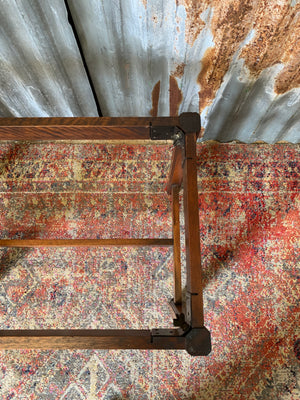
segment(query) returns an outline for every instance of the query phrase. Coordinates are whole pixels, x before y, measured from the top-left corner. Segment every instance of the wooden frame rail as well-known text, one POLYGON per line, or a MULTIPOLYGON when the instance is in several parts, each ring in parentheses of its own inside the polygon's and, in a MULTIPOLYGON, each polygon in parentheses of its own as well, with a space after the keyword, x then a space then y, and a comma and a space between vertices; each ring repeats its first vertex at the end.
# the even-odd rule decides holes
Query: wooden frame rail
POLYGON ((170 173, 167 184, 167 191, 171 197, 172 207, 173 237, 169 239, 65 239, 0 239, 0 247, 38 247, 103 246, 172 246, 174 257, 174 298, 169 301, 174 314, 174 327, 168 329, 136 330, 78 329, 56 330, 0 330, 0 349, 153 349, 186 349, 190 355, 208 355, 211 350, 210 332, 204 327, 203 298, 198 203, 196 153, 196 143, 200 128, 200 116, 196 113, 185 113, 177 117, 135 118, 0 118, 0 140, 146 140, 172 140, 174 144, 170 173), (187 280, 185 298, 182 294, 181 279, 179 201, 179 191, 183 189, 183 200, 185 227, 186 259, 187 280))

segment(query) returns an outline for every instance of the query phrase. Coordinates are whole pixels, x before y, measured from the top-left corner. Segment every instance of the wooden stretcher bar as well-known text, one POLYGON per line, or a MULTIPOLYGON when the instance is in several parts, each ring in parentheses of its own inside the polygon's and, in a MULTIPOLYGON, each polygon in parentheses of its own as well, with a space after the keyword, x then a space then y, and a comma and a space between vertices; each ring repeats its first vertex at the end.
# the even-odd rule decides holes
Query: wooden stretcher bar
POLYGON ((185 349, 185 337, 173 334, 173 333, 161 340, 155 340, 152 330, 111 330, 89 329, 53 330, 12 330, 0 331, 0 342, 5 341, 5 349, 18 349, 22 348, 39 349, 170 349, 174 348, 181 349, 185 349))
POLYGON ((154 118, 138 117, 117 118, 103 117, 99 118, 95 117, 76 117, 74 118, 0 118, 0 136, 1 140, 146 140, 150 139, 150 128, 155 126, 164 127, 177 126, 179 123, 179 117, 168 117, 154 118))
POLYGON ((117 246, 140 247, 145 246, 156 247, 154 246, 160 247, 173 246, 173 239, 163 239, 160 238, 156 239, 0 239, 0 247, 19 247, 23 248, 30 247, 98 247, 117 246))

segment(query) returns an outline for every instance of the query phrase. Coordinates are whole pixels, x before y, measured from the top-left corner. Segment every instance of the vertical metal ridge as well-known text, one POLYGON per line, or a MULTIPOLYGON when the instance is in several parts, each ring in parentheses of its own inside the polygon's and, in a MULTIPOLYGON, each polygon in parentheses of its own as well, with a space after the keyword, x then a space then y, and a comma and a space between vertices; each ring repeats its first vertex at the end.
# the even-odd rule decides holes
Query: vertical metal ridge
POLYGON ((91 89, 96 106, 99 118, 100 117, 102 117, 102 113, 99 101, 96 92, 94 84, 90 73, 89 70, 88 64, 85 58, 83 49, 80 40, 80 38, 76 29, 71 10, 68 3, 68 0, 64 0, 65 6, 67 11, 68 19, 70 25, 73 32, 82 61, 91 89))

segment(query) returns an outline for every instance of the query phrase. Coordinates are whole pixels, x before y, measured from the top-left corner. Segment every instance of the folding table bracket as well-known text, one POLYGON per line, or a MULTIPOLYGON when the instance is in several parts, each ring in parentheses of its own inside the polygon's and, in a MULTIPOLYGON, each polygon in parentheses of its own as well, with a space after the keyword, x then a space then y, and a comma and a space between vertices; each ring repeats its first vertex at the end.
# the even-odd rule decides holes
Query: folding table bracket
POLYGON ((172 140, 174 143, 171 167, 167 184, 167 191, 172 201, 173 237, 169 239, 76 239, 58 240, 24 239, 20 240, 0 239, 0 247, 38 247, 103 246, 172 246, 174 258, 174 298, 169 302, 174 314, 174 327, 167 329, 118 330, 96 329, 36 330, 0 330, 0 349, 186 349, 189 354, 194 356, 207 355, 211 352, 210 334, 204 325, 202 276, 199 225, 199 210, 197 184, 196 143, 200 128, 200 116, 196 113, 184 113, 177 117, 135 118, 131 117, 115 118, 0 118, 0 140, 137 140, 172 140), (186 259, 186 296, 182 296, 181 279, 179 206, 179 191, 183 189, 183 202, 185 225, 186 259))

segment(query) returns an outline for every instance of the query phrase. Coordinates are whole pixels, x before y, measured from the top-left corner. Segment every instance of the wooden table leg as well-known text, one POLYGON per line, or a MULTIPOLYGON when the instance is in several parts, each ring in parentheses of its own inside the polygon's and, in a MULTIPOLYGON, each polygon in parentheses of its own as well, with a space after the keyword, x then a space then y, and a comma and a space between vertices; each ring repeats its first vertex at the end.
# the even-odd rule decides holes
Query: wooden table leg
POLYGON ((189 133, 185 135, 185 158, 183 170, 184 204, 185 226, 186 252, 187 280, 186 318, 187 322, 194 328, 203 327, 204 323, 203 308, 202 270, 201 265, 200 239, 199 226, 199 209, 198 200, 197 177, 196 152, 196 133, 189 133))

